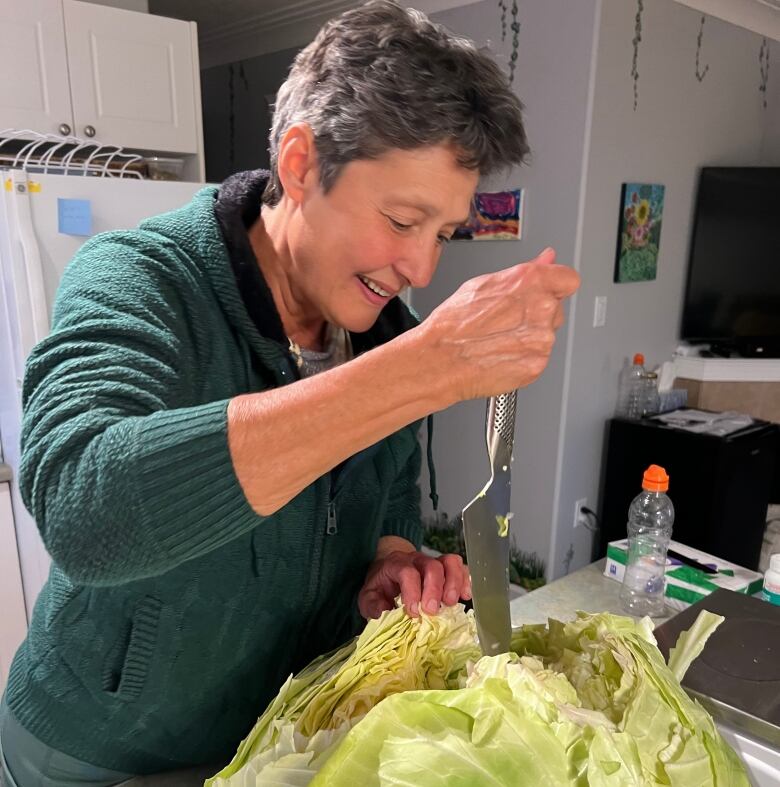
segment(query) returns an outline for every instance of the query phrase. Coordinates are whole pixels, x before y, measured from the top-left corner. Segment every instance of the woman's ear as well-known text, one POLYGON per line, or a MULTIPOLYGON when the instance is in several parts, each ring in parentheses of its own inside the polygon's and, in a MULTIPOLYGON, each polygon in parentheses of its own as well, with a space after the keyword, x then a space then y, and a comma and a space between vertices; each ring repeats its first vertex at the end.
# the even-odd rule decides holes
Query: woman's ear
POLYGON ((280 142, 277 160, 278 175, 285 195, 297 203, 301 202, 310 189, 318 187, 319 183, 319 171, 313 132, 310 126, 306 123, 296 123, 287 129, 280 142))

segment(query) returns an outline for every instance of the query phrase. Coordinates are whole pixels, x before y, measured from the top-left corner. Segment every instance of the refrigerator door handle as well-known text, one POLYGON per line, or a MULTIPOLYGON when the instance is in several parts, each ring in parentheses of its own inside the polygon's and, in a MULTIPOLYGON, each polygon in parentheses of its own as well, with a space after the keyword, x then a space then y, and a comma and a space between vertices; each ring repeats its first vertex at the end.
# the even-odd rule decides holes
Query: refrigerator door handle
POLYGON ((17 311, 20 328, 23 360, 25 360, 35 344, 47 336, 50 328, 47 303, 43 279, 41 256, 33 224, 30 202, 30 185, 25 172, 13 169, 10 173, 10 201, 12 212, 12 232, 17 245, 21 251, 21 259, 15 260, 12 268, 17 304, 17 311))

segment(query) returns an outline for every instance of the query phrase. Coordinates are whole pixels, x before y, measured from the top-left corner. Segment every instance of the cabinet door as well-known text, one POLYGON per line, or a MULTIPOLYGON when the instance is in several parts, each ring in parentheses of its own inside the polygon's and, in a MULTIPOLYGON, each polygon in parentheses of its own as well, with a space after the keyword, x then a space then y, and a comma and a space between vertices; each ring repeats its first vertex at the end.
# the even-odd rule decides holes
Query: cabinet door
MULTIPOLYGON (((0 0, 0 129, 29 129, 43 133, 59 133, 60 125, 73 126, 67 66, 63 14, 61 0, 0 0)), ((63 129, 66 135, 70 129, 63 129)))
POLYGON ((72 0, 64 0, 66 35, 76 135, 80 137, 93 137, 96 142, 146 150, 194 153, 197 149, 195 91, 191 28, 191 23, 72 0))

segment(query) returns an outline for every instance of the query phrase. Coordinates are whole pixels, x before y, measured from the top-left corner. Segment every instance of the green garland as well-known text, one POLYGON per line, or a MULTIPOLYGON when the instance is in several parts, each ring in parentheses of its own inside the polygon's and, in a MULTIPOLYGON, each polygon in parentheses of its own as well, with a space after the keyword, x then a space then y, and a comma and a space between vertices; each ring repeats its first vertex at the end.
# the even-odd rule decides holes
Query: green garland
POLYGON ((642 15, 644 8, 643 0, 637 0, 637 10, 635 18, 635 32, 633 40, 633 56, 631 74, 633 81, 634 102, 633 106, 635 113, 638 105, 638 81, 639 77, 638 66, 638 57, 639 45, 642 39, 642 15))

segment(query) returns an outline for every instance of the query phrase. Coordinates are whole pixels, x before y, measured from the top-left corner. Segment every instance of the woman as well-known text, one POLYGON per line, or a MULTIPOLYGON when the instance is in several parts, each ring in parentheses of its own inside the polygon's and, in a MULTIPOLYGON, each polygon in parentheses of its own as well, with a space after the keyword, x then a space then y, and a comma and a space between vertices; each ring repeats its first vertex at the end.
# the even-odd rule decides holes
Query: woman
POLYGON ((577 288, 577 275, 555 263, 551 249, 530 263, 469 281, 420 324, 397 297, 406 287, 425 287, 433 277, 443 245, 466 216, 479 176, 522 161, 527 151, 520 104, 494 62, 418 14, 378 0, 332 20, 299 56, 279 95, 270 142, 272 173, 245 172, 200 193, 183 209, 147 220, 135 231, 103 234, 85 244, 65 273, 55 305, 52 334, 33 351, 27 368, 21 485, 54 563, 11 671, 0 733, 9 781, 27 785, 116 784, 139 775, 224 764, 289 673, 358 632, 362 619, 377 616, 400 595, 410 615, 469 598, 469 575, 456 555, 431 560, 420 552, 418 427, 422 418, 464 399, 488 396, 529 384, 544 370, 562 314, 560 302, 577 288))

